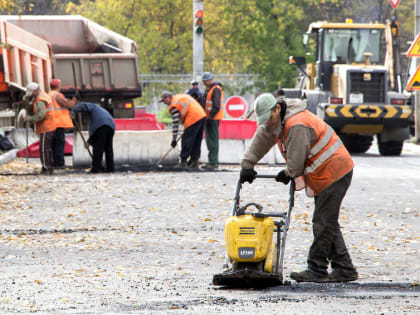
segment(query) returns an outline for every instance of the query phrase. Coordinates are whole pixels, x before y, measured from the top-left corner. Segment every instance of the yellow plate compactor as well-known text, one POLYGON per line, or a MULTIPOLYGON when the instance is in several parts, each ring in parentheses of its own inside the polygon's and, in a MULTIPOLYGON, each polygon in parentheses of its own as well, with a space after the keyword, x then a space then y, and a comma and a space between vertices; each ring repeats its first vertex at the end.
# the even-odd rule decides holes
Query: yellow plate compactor
MULTIPOLYGON (((244 287, 266 287, 279 285, 283 284, 283 263, 286 239, 290 221, 291 212, 294 205, 294 195, 295 185, 292 179, 290 186, 289 204, 287 212, 278 212, 264 213, 262 205, 252 202, 240 207, 240 190, 242 186, 238 178, 235 192, 233 210, 232 216, 225 221, 226 258, 222 273, 213 276, 213 284, 221 286, 244 287), (258 211, 250 212, 247 208, 254 207, 258 211)), ((276 175, 257 175, 257 178, 267 178, 274 179, 276 175)))

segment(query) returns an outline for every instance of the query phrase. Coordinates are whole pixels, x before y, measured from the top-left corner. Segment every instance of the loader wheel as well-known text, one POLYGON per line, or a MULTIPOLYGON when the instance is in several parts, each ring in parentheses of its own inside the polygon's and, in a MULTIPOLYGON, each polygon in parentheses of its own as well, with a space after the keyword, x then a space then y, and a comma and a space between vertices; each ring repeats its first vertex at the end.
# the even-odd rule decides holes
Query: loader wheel
POLYGON ((351 135, 340 135, 340 137, 344 144, 347 150, 351 153, 365 153, 370 147, 373 140, 373 136, 351 135))
POLYGON ((381 155, 386 156, 400 156, 403 148, 403 141, 395 141, 381 142, 380 135, 377 136, 378 144, 378 148, 381 155))

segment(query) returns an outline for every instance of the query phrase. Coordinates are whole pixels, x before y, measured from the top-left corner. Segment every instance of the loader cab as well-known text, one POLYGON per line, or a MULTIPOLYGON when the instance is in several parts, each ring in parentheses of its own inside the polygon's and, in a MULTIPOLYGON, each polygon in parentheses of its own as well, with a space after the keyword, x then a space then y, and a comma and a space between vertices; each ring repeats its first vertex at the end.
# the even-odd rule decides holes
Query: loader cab
POLYGON ((321 22, 311 23, 306 36, 311 36, 315 43, 315 63, 306 67, 313 73, 313 84, 310 84, 316 89, 327 91, 332 90, 332 86, 331 79, 334 72, 334 65, 358 65, 370 63, 376 65, 384 65, 385 55, 385 25, 379 24, 329 23, 321 22), (369 60, 367 62, 367 55, 369 60))

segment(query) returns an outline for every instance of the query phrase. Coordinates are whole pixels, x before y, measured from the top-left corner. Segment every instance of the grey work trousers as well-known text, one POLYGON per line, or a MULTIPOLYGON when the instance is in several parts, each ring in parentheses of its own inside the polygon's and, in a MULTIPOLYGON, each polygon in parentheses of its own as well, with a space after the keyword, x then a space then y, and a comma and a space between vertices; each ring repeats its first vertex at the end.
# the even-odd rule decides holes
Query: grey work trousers
POLYGON ((353 273, 355 269, 353 265, 342 235, 338 221, 341 204, 347 190, 351 183, 353 170, 329 186, 315 197, 315 209, 313 215, 313 234, 314 238, 310 248, 307 262, 309 269, 315 272, 323 274, 327 273, 329 263, 331 263, 331 267, 346 273, 353 273))

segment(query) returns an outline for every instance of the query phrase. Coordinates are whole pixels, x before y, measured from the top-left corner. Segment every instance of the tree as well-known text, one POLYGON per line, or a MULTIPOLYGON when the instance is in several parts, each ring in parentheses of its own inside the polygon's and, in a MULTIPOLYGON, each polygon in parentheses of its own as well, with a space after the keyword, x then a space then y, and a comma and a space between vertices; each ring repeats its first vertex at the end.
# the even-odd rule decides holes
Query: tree
POLYGON ((26 15, 41 14, 61 14, 65 12, 65 9, 69 2, 73 2, 78 3, 78 0, 13 0, 15 1, 7 0, 0 0, 0 14, 22 14, 26 15))
POLYGON ((87 0, 81 0, 80 5, 70 4, 67 8, 67 12, 73 14, 80 14, 114 31, 137 41, 140 61, 140 71, 145 72, 180 73, 192 72, 191 60, 192 56, 192 40, 191 36, 192 14, 191 4, 183 0, 142 1, 138 0, 98 0, 94 2, 87 0))
MULTIPOLYGON (((353 18, 354 22, 382 22, 391 17, 393 10, 386 0, 367 0, 363 1, 341 0, 296 0, 292 1, 272 0, 204 0, 204 34, 205 38, 204 57, 204 70, 219 73, 258 73, 269 89, 274 89, 279 86, 292 86, 295 76, 295 67, 288 65, 288 56, 293 55, 303 55, 304 51, 301 42, 302 35, 310 23, 319 20, 327 20, 331 22, 344 22, 346 18, 353 18)), ((81 0, 77 3, 70 2, 67 6, 67 12, 71 14, 80 14, 114 31, 137 41, 141 72, 178 73, 192 73, 192 0, 186 0, 81 0)), ((412 39, 413 19, 413 0, 402 0, 397 10, 401 23, 402 52, 406 47, 406 40, 412 39)))

